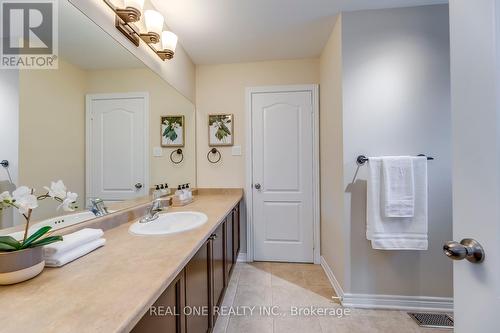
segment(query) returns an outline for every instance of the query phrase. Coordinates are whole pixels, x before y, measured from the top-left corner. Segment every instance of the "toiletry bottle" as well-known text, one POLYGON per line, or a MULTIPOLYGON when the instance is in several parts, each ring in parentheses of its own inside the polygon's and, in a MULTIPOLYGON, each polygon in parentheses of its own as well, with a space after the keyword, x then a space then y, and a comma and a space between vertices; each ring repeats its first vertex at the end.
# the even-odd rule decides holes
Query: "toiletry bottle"
POLYGON ((175 193, 175 194, 178 199, 178 200, 183 201, 184 199, 184 194, 182 188, 181 184, 180 186, 179 184, 177 190, 175 193))
POLYGON ((161 193, 160 186, 158 185, 156 185, 155 190, 153 192, 153 199, 157 199, 161 197, 161 193))
POLYGON ((171 194, 171 191, 168 185, 168 183, 163 184, 165 185, 165 195, 167 195, 171 194))
POLYGON ((192 191, 190 187, 189 183, 187 183, 186 186, 187 195, 188 199, 192 199, 193 196, 192 191))

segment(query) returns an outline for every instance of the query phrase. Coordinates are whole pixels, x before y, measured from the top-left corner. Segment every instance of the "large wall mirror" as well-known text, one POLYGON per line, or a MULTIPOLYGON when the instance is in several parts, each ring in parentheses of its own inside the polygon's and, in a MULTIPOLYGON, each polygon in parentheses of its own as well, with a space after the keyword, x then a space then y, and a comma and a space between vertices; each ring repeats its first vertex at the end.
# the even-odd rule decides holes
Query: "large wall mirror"
MULTIPOLYGON (((46 193, 44 186, 50 186, 51 182, 62 180, 69 191, 78 193, 78 211, 70 213, 57 209, 59 203, 51 199, 45 200, 33 211, 32 223, 79 212, 84 220, 94 217, 88 210, 89 201, 93 198, 102 198, 112 210, 124 208, 124 203, 148 195, 157 184, 174 188, 181 184, 196 186, 195 125, 194 105, 122 46, 66 0, 59 2, 59 68, 55 70, 19 70, 19 161, 17 185, 24 185, 35 188, 38 195, 46 193)), ((16 213, 4 211, 0 221, 3 230, 25 221, 16 213)), ((0 192, 12 190, 16 187, 5 180, 0 183, 0 192)), ((4 168, 0 167, 0 173, 5 173, 4 168)))

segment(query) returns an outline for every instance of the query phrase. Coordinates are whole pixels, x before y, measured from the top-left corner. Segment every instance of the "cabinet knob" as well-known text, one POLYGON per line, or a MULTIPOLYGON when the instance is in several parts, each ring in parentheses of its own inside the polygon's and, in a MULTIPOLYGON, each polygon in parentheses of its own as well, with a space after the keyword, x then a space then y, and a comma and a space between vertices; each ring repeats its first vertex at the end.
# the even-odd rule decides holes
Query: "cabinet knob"
POLYGON ((217 234, 213 234, 209 237, 212 241, 213 240, 217 239, 217 234))

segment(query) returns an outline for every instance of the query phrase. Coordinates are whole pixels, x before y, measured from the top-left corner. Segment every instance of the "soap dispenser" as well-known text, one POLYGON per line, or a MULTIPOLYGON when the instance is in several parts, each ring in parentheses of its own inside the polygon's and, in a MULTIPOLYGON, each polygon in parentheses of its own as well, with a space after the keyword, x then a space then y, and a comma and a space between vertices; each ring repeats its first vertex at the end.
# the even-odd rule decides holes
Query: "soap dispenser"
POLYGON ((175 195, 179 201, 181 201, 185 200, 185 196, 181 185, 178 185, 177 192, 176 190, 175 195))
POLYGON ((188 199, 192 199, 193 196, 192 191, 190 187, 189 183, 186 184, 187 197, 188 199))

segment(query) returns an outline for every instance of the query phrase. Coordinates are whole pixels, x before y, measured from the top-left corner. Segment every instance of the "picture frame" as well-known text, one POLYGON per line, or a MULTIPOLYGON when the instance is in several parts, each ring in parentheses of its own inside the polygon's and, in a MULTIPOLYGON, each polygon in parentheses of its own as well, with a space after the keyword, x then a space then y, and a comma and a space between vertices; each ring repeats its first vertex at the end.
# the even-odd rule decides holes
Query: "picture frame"
POLYGON ((218 146, 230 146, 234 145, 234 118, 233 114, 208 114, 208 132, 209 146, 213 147, 218 146))
POLYGON ((161 146, 164 147, 176 148, 185 146, 185 117, 182 115, 170 115, 166 116, 161 116, 161 146))

